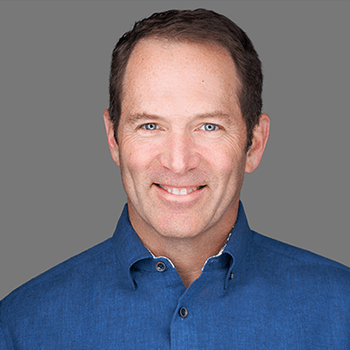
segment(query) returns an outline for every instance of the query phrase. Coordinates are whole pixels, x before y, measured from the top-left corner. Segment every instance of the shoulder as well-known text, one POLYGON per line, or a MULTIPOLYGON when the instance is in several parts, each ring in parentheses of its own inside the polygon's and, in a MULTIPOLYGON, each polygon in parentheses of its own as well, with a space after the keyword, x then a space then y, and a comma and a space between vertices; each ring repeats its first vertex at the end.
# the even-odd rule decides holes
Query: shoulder
POLYGON ((45 303, 56 301, 57 305, 65 298, 68 298, 68 295, 72 296, 82 294, 87 287, 95 282, 104 278, 111 273, 110 269, 114 269, 118 268, 116 263, 110 263, 115 260, 115 256, 112 241, 109 239, 59 264, 27 282, 16 289, 2 300, 0 306, 0 317, 10 316, 12 314, 20 315, 31 311, 35 312, 39 307, 45 307, 45 303))
POLYGON ((318 285, 328 286, 333 290, 337 289, 337 286, 345 292, 350 286, 350 268, 342 264, 314 253, 291 245, 268 237, 253 231, 252 242, 252 256, 259 260, 260 265, 280 276, 287 283, 296 282, 301 285, 308 284, 309 286, 318 285))

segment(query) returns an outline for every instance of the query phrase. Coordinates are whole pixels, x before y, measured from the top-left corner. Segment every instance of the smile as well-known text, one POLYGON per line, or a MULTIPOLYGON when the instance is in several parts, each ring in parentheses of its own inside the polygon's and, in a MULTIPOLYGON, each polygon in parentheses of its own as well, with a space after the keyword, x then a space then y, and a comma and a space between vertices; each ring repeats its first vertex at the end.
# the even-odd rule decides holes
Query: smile
POLYGON ((202 188, 206 186, 200 186, 193 188, 173 188, 164 186, 160 184, 154 184, 160 188, 165 190, 175 195, 185 195, 189 194, 194 191, 202 189, 202 188))

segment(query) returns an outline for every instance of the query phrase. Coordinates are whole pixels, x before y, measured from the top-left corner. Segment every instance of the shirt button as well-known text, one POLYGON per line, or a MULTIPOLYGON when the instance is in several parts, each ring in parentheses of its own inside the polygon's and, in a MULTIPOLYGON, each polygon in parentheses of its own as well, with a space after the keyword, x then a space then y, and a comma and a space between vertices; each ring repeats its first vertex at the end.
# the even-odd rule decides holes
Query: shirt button
POLYGON ((162 272, 166 269, 166 267, 165 263, 164 263, 160 261, 158 262, 157 262, 155 266, 157 270, 157 271, 162 272))
POLYGON ((185 307, 181 307, 179 310, 179 313, 182 318, 186 318, 188 315, 188 311, 185 307))

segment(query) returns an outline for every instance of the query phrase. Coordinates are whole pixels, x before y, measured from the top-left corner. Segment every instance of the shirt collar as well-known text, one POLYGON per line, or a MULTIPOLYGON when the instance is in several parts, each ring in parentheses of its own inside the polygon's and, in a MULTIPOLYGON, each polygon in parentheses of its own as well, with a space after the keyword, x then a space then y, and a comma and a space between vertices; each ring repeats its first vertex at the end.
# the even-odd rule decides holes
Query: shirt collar
POLYGON ((239 207, 236 222, 232 230, 223 252, 230 254, 234 261, 236 265, 240 263, 246 255, 248 247, 252 237, 252 232, 248 224, 247 217, 246 217, 242 202, 239 202, 239 207))
MULTIPOLYGON (((132 284, 133 288, 135 288, 134 282, 131 275, 131 269, 134 264, 140 260, 153 258, 148 249, 144 246, 136 232, 134 230, 130 222, 128 213, 127 204, 125 204, 112 239, 116 245, 118 251, 118 255, 117 259, 124 270, 128 275, 132 284)), ((252 234, 248 224, 243 205, 240 200, 236 222, 222 253, 228 253, 232 258, 232 263, 228 275, 228 279, 232 272, 235 265, 236 269, 242 262, 247 253, 252 234)))
POLYGON ((126 272, 129 277, 132 284, 133 289, 135 289, 135 285, 131 275, 131 268, 136 262, 145 259, 153 258, 151 254, 145 246, 144 246, 136 232, 134 230, 130 222, 128 213, 127 204, 125 205, 119 220, 112 239, 116 245, 117 252, 117 259, 122 269, 126 272))
POLYGON ((237 271, 241 270, 245 260, 247 258, 250 244, 252 239, 252 232, 248 224, 247 217, 246 217, 242 202, 240 200, 239 207, 236 222, 232 230, 222 254, 227 254, 231 256, 231 263, 228 271, 226 277, 224 287, 226 290, 229 285, 229 281, 232 280, 237 271))

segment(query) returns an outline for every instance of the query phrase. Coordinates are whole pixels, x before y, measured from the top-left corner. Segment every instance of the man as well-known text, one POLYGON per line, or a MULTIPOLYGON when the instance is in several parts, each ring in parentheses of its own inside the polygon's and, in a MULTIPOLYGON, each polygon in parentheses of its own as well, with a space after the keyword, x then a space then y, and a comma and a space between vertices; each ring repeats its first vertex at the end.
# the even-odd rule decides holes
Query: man
POLYGON ((113 160, 119 166, 128 200, 112 238, 40 275, 6 297, 0 304, 0 349, 263 349, 350 349, 349 286, 350 270, 344 266, 316 255, 271 239, 250 230, 239 198, 244 176, 259 165, 269 134, 269 117, 261 111, 262 74, 259 58, 246 34, 226 17, 203 9, 193 11, 172 11, 156 14, 138 23, 120 39, 113 51, 110 80, 110 107, 104 114, 108 142, 113 160))

